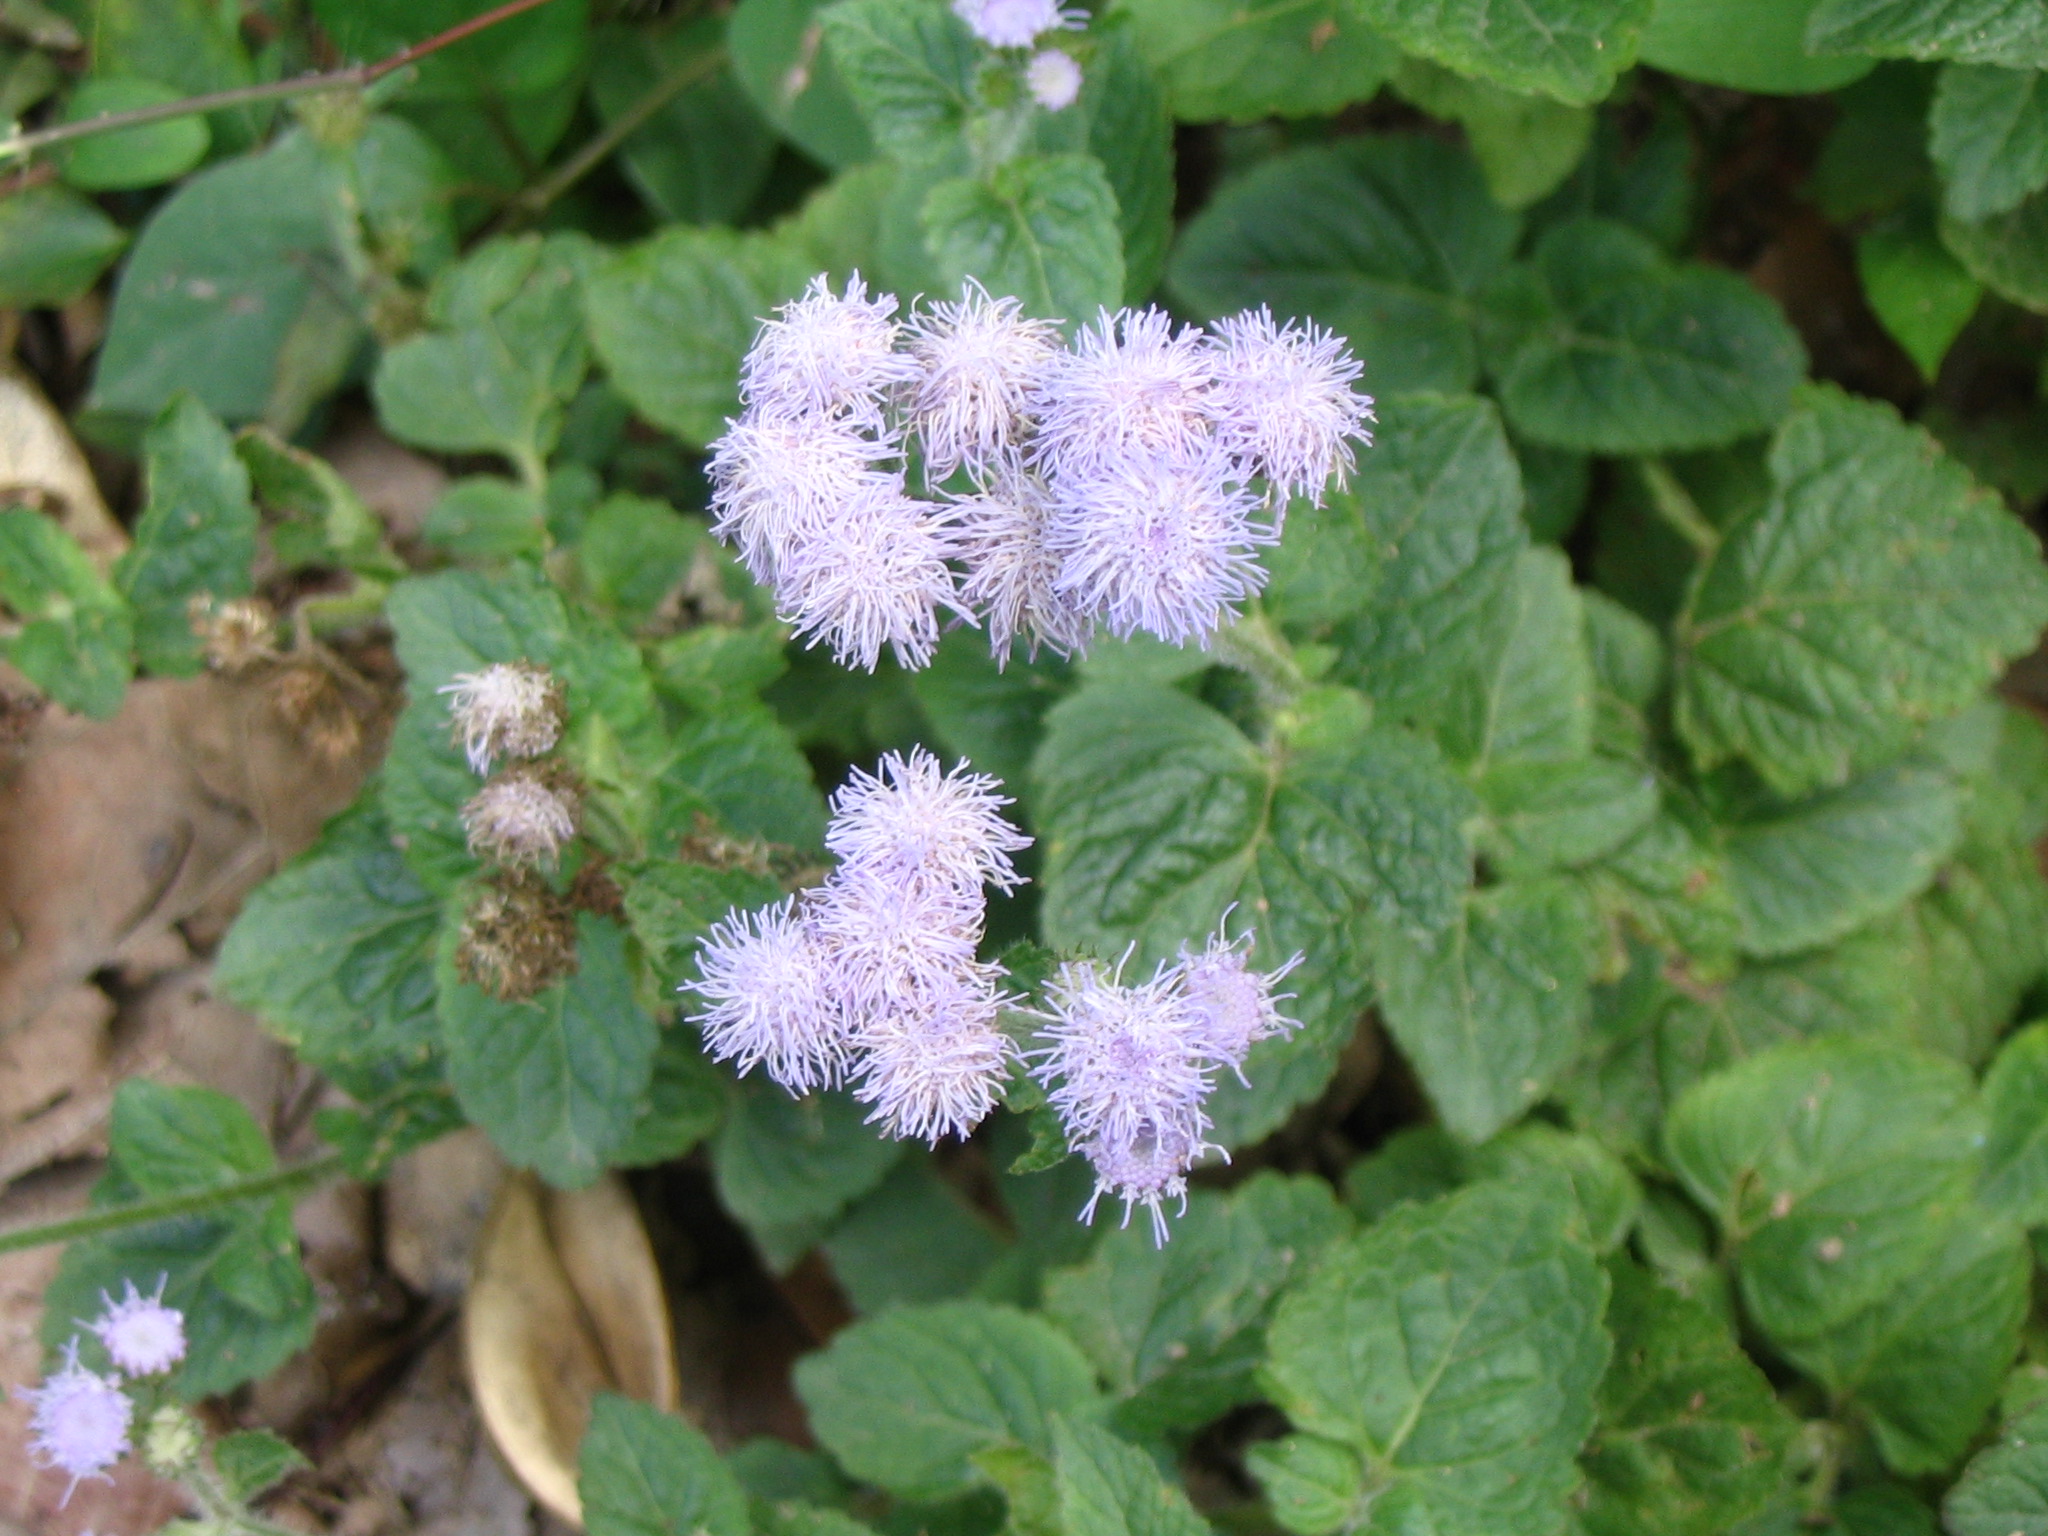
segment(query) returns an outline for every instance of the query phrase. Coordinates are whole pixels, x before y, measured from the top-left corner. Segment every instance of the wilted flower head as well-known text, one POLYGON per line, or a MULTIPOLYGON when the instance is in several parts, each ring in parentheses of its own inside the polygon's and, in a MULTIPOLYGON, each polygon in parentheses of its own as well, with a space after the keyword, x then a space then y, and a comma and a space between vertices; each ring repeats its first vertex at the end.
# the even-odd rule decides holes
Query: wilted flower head
POLYGON ((1143 630, 1173 644, 1202 641, 1263 586, 1267 574, 1255 558, 1255 546, 1275 542, 1273 530, 1253 520, 1259 503, 1233 475, 1221 452, 1212 446, 1183 456, 1135 454, 1062 482, 1046 537, 1047 550, 1059 561, 1054 593, 1078 610, 1096 616, 1119 638, 1143 630))
POLYGON ((716 444, 706 469, 713 486, 714 535, 737 546, 743 563, 759 582, 773 585, 800 551, 826 535, 847 508, 901 486, 900 472, 883 467, 902 451, 893 440, 877 437, 843 420, 819 413, 789 416, 750 412, 729 424, 716 444))
POLYGON ((964 760, 948 774, 933 754, 919 746, 907 757, 884 753, 873 776, 857 769, 831 799, 833 818, 825 842, 849 875, 871 875, 900 885, 915 877, 975 892, 985 882, 1007 891, 1022 883, 1008 855, 1031 842, 1001 815, 1000 808, 1012 803, 993 776, 972 773, 964 760))
POLYGON ((1368 443, 1373 401, 1351 388, 1363 370, 1339 337, 1312 324, 1278 326, 1264 306, 1217 322, 1213 328, 1217 358, 1210 404, 1219 441, 1254 472, 1266 476, 1282 506, 1289 494, 1308 496, 1319 506, 1333 476, 1340 486, 1355 461, 1352 439, 1368 443))
POLYGON ((1051 30, 1083 24, 1085 19, 1080 13, 1060 10, 1057 0, 953 0, 953 10, 983 42, 997 48, 1020 48, 1028 46, 1040 35, 1051 30))
POLYGON ((1176 971, 1199 1047, 1212 1062, 1230 1067, 1243 1082, 1242 1065, 1251 1046, 1260 1040, 1287 1035, 1299 1024, 1279 1011, 1275 985, 1303 958, 1298 953, 1272 973, 1251 969, 1247 959, 1252 937, 1249 933, 1231 941, 1221 926, 1200 951, 1190 952, 1184 944, 1176 971))
POLYGON ((849 1042, 847 1014, 831 987, 827 961, 792 897, 754 914, 736 910, 714 926, 699 948, 699 979, 679 989, 694 992, 711 1005, 693 1016, 703 1031, 706 1048, 715 1060, 734 1060, 742 1076, 760 1064, 776 1082, 796 1095, 835 1085, 844 1073, 849 1042))
POLYGON ((575 911, 540 878, 520 869, 499 869, 488 877, 473 899, 459 931, 454 961, 461 977, 499 1001, 517 1001, 533 995, 577 970, 575 911))
POLYGON ((64 1366, 39 1388, 20 1391, 19 1396, 33 1404, 30 1428, 32 1454, 43 1464, 66 1473, 72 1481, 65 1495, 66 1502, 81 1480, 100 1476, 131 1449, 129 1432, 134 1406, 113 1377, 103 1376, 78 1364, 76 1339, 66 1349, 64 1366))
POLYGON ((506 770, 491 779, 463 806, 460 815, 471 852, 509 867, 537 867, 552 864, 578 828, 579 810, 576 796, 553 775, 524 765, 506 770))
POLYGON ((1159 309, 1107 311, 1077 333, 1071 350, 1058 355, 1033 397, 1032 408, 1038 420, 1037 460, 1058 486, 1061 477, 1093 475, 1136 458, 1198 460, 1212 435, 1207 399, 1216 359, 1201 333, 1189 327, 1176 333, 1171 318, 1159 309))
POLYGON ((1026 87, 1036 102, 1048 111, 1059 111, 1070 105, 1077 99, 1084 81, 1080 66, 1070 55, 1059 49, 1048 48, 1035 53, 1024 70, 1026 87))
POLYGON ((941 479, 963 464, 980 477, 1010 455, 1033 388, 1059 349, 1058 330, 1052 323, 1026 316, 1015 297, 991 298, 978 282, 969 279, 958 302, 940 302, 908 321, 909 353, 918 370, 907 398, 910 424, 920 436, 931 475, 941 479))
POLYGON ((828 644, 840 665, 873 671, 886 644, 903 668, 927 666, 938 643, 940 608, 967 615, 958 602, 956 579, 947 562, 954 549, 948 508, 906 496, 899 485, 870 487, 784 563, 776 585, 779 606, 798 637, 828 644))
POLYGON ((495 758, 501 755, 519 759, 535 758, 551 750, 559 739, 563 723, 562 685, 544 668, 520 662, 493 664, 476 673, 459 674, 437 691, 450 696, 450 715, 455 734, 463 746, 473 772, 487 774, 495 758))
POLYGON ((777 318, 764 322, 741 367, 740 399, 766 415, 844 415, 867 425, 879 422, 884 392, 909 376, 906 358, 894 350, 898 333, 896 296, 884 294, 869 300, 864 282, 857 272, 849 276, 843 295, 834 295, 827 275, 817 275, 801 297, 780 307, 777 318))
POLYGON ((894 1007, 878 1014, 862 1029, 859 1040, 863 1055, 854 1092, 857 1099, 875 1107, 869 1118, 893 1137, 936 1142, 945 1135, 967 1136, 998 1102, 1016 1048, 995 1022, 1003 1000, 989 971, 974 967, 930 990, 913 1005, 894 1007))
POLYGON ((1061 561, 1045 544, 1050 509, 1045 485, 1037 476, 1020 470, 1000 474, 985 492, 957 503, 958 545, 967 574, 960 593, 964 601, 984 615, 992 655, 1004 666, 1019 638, 1034 658, 1041 644, 1063 657, 1084 652, 1094 627, 1092 614, 1071 604, 1054 589, 1061 561))
POLYGON ((130 1377, 152 1375, 168 1370, 185 1356, 186 1344, 183 1313, 164 1304, 161 1298, 167 1277, 161 1277, 155 1294, 143 1296, 131 1281, 124 1281, 124 1296, 117 1302, 103 1293, 104 1312, 90 1327, 101 1341, 114 1365, 130 1377))

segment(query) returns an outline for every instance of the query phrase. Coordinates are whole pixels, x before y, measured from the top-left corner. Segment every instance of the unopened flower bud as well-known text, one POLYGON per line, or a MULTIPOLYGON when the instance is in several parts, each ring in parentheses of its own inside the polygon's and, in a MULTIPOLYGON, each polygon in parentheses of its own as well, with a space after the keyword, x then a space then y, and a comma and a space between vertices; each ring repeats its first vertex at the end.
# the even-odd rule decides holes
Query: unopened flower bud
POLYGON ((450 712, 455 735, 463 747, 473 771, 484 775, 498 756, 529 760, 552 750, 562 733, 564 704, 561 684, 544 668, 521 662, 494 664, 476 673, 458 674, 438 691, 450 696, 450 712))
POLYGON ((193 598, 188 607, 188 621, 201 646, 209 668, 233 677, 261 661, 274 659, 277 615, 268 603, 256 597, 221 601, 203 595, 193 598))
POLYGON ((145 1425, 142 1448, 145 1459, 153 1470, 164 1476, 174 1477, 192 1468, 197 1461, 204 1439, 201 1426, 189 1411, 177 1404, 164 1404, 152 1414, 145 1425))

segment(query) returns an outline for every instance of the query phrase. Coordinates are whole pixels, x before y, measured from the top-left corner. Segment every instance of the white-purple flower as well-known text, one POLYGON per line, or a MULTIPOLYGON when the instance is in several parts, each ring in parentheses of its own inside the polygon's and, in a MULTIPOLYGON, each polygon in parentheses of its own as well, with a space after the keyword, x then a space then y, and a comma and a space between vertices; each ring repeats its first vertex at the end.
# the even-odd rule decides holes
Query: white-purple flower
POLYGON ((1170 316, 1155 308, 1104 313, 1079 331, 1070 350, 1057 356, 1031 400, 1038 427, 1033 457, 1061 493, 1063 477, 1090 477, 1138 458, 1196 461, 1214 436, 1208 399, 1217 358, 1199 329, 1175 328, 1170 316))
POLYGON ((888 466, 902 455, 899 442, 822 413, 787 416, 750 412, 731 422, 715 445, 706 470, 712 484, 713 534, 737 547, 742 561, 757 581, 773 586, 787 564, 800 563, 848 508, 900 488, 901 472, 888 466))
POLYGON ((995 1022, 1004 1001, 990 968, 976 967, 932 989, 913 1004, 892 1007, 875 1015, 859 1034, 862 1053, 854 1093, 857 1099, 874 1107, 869 1122, 879 1124, 892 1137, 936 1142, 948 1134, 964 1138, 993 1110, 1001 1095, 1016 1048, 995 1022))
POLYGON ((849 1019, 830 983, 827 962, 794 898, 757 912, 731 911, 702 941, 698 954, 699 979, 683 986, 710 1004, 693 1015, 713 1060, 733 1060, 742 1076, 758 1065, 787 1090, 798 1095, 835 1085, 843 1077, 849 1044, 849 1019))
POLYGON ((493 664, 475 673, 457 674, 437 692, 449 696, 451 722, 474 773, 486 774, 499 755, 525 760, 545 754, 557 744, 563 723, 562 685, 544 668, 520 662, 493 664))
POLYGON ((183 1359, 187 1348, 183 1314, 161 1301, 167 1277, 160 1277, 156 1292, 147 1296, 140 1294, 132 1281, 124 1281, 124 1294, 118 1302, 102 1292, 104 1311, 89 1327, 100 1340, 116 1368, 130 1376, 150 1376, 166 1371, 183 1359))
POLYGON ((862 425, 879 425, 886 392, 910 376, 910 361, 897 351, 896 296, 885 294, 869 299, 864 281, 856 272, 849 277, 842 295, 834 295, 827 275, 817 275, 801 297, 780 307, 776 318, 764 322, 741 367, 740 390, 741 401, 764 414, 845 416, 862 425))
POLYGON ((824 886, 812 892, 806 913, 814 943, 826 960, 830 988, 851 1016, 858 1021, 898 1007, 914 1006, 976 970, 975 957, 981 938, 984 901, 979 887, 960 887, 898 867, 886 869, 842 866, 824 886))
POLYGON ((1026 315, 1015 297, 991 298, 980 284, 970 278, 959 301, 936 303, 907 322, 908 352, 917 370, 906 396, 909 423, 922 442, 929 474, 936 482, 963 465, 981 479, 1012 458, 1033 389, 1060 348, 1057 326, 1026 315))
POLYGON ((833 815, 825 845, 841 859, 843 870, 905 885, 921 878, 977 893, 985 882, 1006 891, 1022 883, 1009 856, 1032 842, 1005 819, 1000 810, 1011 803, 994 776, 972 773, 964 760, 946 773, 935 755, 919 746, 906 758, 896 753, 883 754, 873 775, 857 769, 831 799, 833 815))
POLYGON ((827 643, 840 665, 874 671, 885 645, 906 670, 927 666, 938 644, 940 609, 971 617, 959 602, 956 578, 948 562, 955 550, 949 507, 904 495, 899 483, 870 485, 782 561, 775 585, 781 616, 812 644, 827 643))
POLYGON ((991 652, 1001 668, 1020 639, 1034 658, 1041 645, 1062 656, 1084 653, 1094 628, 1093 615, 1067 601, 1054 589, 1061 561, 1045 544, 1050 508, 1047 487, 1034 473, 1013 470, 998 475, 984 492, 956 503, 957 543, 967 573, 961 589, 962 600, 984 616, 991 652))
POLYGON ((1060 49, 1048 48, 1035 53, 1027 64, 1024 76, 1027 89, 1038 105, 1050 111, 1063 110, 1077 99, 1083 84, 1083 73, 1078 63, 1068 54, 1060 49))
POLYGON ((1194 1039, 1208 1060, 1231 1069, 1243 1083, 1242 1067, 1251 1046, 1261 1040, 1288 1035, 1299 1022, 1281 1013, 1274 986, 1303 959, 1299 952, 1273 972, 1254 970, 1247 959, 1254 937, 1248 933, 1232 941, 1221 926, 1200 951, 1190 951, 1184 944, 1175 970, 1194 1029, 1194 1039))
POLYGON ((1045 32, 1085 24, 1085 14, 1075 11, 1063 11, 1056 0, 953 0, 953 10, 984 43, 996 48, 1024 48, 1045 32))
POLYGON ((1203 642, 1264 584, 1266 573, 1255 557, 1256 546, 1275 542, 1274 530, 1256 520, 1259 503, 1231 471, 1230 462, 1213 443, 1182 455, 1134 453, 1058 481, 1045 546, 1058 562, 1054 593, 1076 610, 1093 615, 1120 638, 1141 630, 1174 644, 1203 642))
POLYGON ((129 1451, 133 1406, 117 1380, 82 1367, 77 1360, 77 1341, 67 1345, 63 1367, 36 1389, 25 1389, 18 1394, 33 1405, 30 1426, 31 1452, 40 1463, 67 1474, 72 1479, 64 1497, 66 1503, 80 1481, 100 1477, 129 1451))
POLYGON ((1101 1131, 1077 1147, 1096 1172, 1096 1186, 1080 1218, 1091 1223, 1097 1205, 1105 1193, 1124 1202, 1123 1224, 1127 1226, 1134 1208, 1144 1206, 1149 1212, 1155 1246, 1163 1246, 1170 1234, 1165 1212, 1167 1202, 1176 1202, 1184 1213, 1187 1199, 1187 1172, 1206 1150, 1217 1150, 1203 1144, 1200 1131, 1182 1120, 1143 1124, 1127 1132, 1101 1131))
POLYGON ((1341 487, 1355 459, 1352 441, 1370 444, 1371 398, 1351 388, 1363 371, 1341 338, 1312 324, 1277 325, 1264 306, 1219 321, 1214 325, 1215 375, 1208 401, 1217 436, 1225 449, 1270 483, 1280 507, 1290 495, 1306 496, 1319 506, 1332 479, 1341 487))

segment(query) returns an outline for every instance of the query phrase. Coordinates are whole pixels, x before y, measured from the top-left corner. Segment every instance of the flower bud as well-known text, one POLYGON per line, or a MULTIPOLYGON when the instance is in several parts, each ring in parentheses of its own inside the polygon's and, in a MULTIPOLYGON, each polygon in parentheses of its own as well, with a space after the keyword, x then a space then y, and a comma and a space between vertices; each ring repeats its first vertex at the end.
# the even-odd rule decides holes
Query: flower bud
POLYGON ((189 1411, 177 1404, 164 1404, 152 1414, 145 1425, 142 1448, 144 1457, 151 1469, 164 1476, 175 1477, 189 1470, 196 1464, 204 1439, 201 1426, 189 1411))

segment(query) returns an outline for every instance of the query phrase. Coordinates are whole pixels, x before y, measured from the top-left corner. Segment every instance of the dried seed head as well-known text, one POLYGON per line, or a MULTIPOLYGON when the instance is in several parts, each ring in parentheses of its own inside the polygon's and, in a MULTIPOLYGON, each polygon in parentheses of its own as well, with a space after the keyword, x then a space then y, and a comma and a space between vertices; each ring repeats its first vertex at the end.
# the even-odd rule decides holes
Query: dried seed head
POLYGON ((328 670, 314 661, 292 659, 269 671, 261 681, 282 720, 296 731, 314 753, 330 762, 339 762, 357 753, 363 746, 366 721, 328 670))
POLYGON ((454 958, 459 975, 498 1001, 522 1001, 574 972, 577 967, 576 933, 573 909, 537 878, 516 870, 496 873, 478 892, 465 917, 454 958))
POLYGON ((193 598, 188 606, 188 622, 200 641, 207 666, 226 675, 235 676, 260 663, 277 659, 275 645, 277 616, 270 604, 259 598, 251 597, 222 601, 203 594, 193 598))
POLYGON ((487 774, 495 758, 533 759, 553 749, 560 736, 564 719, 563 687, 547 669, 524 662, 493 664, 476 673, 458 674, 438 691, 449 696, 452 727, 475 773, 487 774))
POLYGON ((551 867, 579 827, 580 798, 565 774, 529 764, 505 769, 490 780, 462 807, 461 818, 472 853, 508 867, 551 867))

